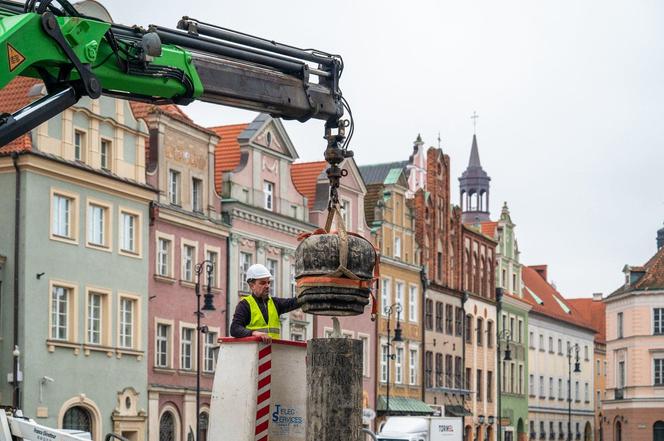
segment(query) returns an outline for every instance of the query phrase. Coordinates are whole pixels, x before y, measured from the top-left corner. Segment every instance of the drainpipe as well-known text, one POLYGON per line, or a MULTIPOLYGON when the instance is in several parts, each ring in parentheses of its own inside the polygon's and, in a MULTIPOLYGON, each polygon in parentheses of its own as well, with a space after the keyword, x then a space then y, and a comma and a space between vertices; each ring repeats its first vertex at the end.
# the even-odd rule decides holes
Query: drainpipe
POLYGON ((228 233, 230 234, 226 237, 226 301, 225 320, 226 336, 230 336, 230 322, 229 315, 231 314, 230 307, 230 250, 232 233, 228 233))
POLYGON ((20 226, 21 179, 20 170, 18 164, 18 152, 12 152, 12 159, 15 170, 15 215, 14 222, 15 226, 14 237, 14 268, 13 281, 14 285, 13 314, 13 341, 14 345, 13 356, 13 379, 12 383, 13 389, 13 404, 16 409, 20 409, 20 391, 18 375, 19 371, 19 328, 18 324, 19 318, 19 250, 20 226))

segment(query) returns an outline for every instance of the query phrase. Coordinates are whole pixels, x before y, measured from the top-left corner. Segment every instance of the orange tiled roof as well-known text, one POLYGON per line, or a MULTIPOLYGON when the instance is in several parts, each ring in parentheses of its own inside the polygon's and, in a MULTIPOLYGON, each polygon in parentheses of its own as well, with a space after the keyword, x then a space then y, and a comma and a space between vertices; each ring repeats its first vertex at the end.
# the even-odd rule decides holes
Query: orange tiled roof
POLYGON ((569 301, 568 301, 533 268, 528 266, 523 266, 522 271, 522 277, 524 284, 524 300, 532 306, 531 312, 534 312, 584 328, 595 331, 593 325, 585 319, 569 301), (529 290, 533 292, 542 302, 542 305, 532 296, 529 290), (564 310, 561 303, 569 309, 569 313, 564 310))
POLYGON ((145 118, 150 113, 156 109, 158 109, 173 116, 177 119, 185 120, 186 122, 193 123, 193 120, 180 109, 177 105, 173 104, 159 105, 159 106, 149 103, 134 101, 130 101, 130 106, 134 114, 134 118, 145 118))
POLYGON ((240 145, 238 141, 239 135, 248 127, 249 123, 237 124, 209 128, 221 138, 215 149, 215 184, 218 192, 221 193, 221 182, 223 173, 233 171, 239 165, 241 156, 240 151, 240 145))
POLYGON ((606 323, 605 316, 606 306, 604 302, 600 301, 595 301, 591 298, 579 298, 577 299, 569 299, 568 302, 572 304, 575 308, 586 321, 591 323, 597 332, 595 336, 595 341, 602 343, 606 343, 606 323))
POLYGON ((482 234, 483 234, 492 238, 496 238, 496 235, 495 235, 498 224, 497 220, 496 222, 486 221, 488 222, 484 222, 480 223, 480 227, 482 234))
MULTIPOLYGON (((17 77, 6 86, 0 90, 0 113, 13 113, 36 99, 38 97, 30 97, 28 94, 31 88, 40 82, 39 80, 26 77, 17 77)), ((8 144, 0 147, 0 154, 4 154, 28 150, 32 149, 31 137, 27 134, 25 134, 8 144)))
POLYGON ((298 192, 307 198, 308 202, 308 208, 312 209, 314 205, 316 197, 316 191, 317 179, 320 174, 327 166, 327 161, 317 161, 315 162, 304 162, 291 164, 291 178, 294 185, 298 192))

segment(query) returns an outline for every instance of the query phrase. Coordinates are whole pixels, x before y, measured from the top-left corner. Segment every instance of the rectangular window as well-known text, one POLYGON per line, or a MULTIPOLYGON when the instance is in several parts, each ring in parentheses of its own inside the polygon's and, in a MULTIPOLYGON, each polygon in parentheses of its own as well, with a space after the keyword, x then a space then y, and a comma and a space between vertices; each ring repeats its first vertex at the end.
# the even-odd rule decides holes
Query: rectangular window
POLYGON ((381 345, 382 350, 381 353, 381 382, 386 383, 387 381, 387 374, 388 352, 388 346, 386 345, 381 345))
POLYGON ((460 357, 455 357, 454 362, 455 371, 454 376, 455 376, 454 387, 460 390, 463 386, 462 377, 462 358, 460 357))
POLYGON ((435 386, 438 387, 442 387, 444 386, 443 375, 443 354, 437 353, 436 352, 435 367, 435 386))
POLYGON ((619 338, 623 338, 623 314, 624 313, 621 312, 617 313, 617 337, 619 338))
POLYGON ((88 300, 87 341, 91 344, 101 344, 102 322, 102 295, 97 293, 89 293, 88 300))
POLYGON ((417 385, 417 350, 411 349, 409 351, 409 385, 417 385))
POLYGON ((534 332, 530 331, 532 332, 529 332, 529 345, 531 349, 534 349, 535 347, 534 332))
POLYGON ((370 377, 370 354, 371 348, 368 336, 358 335, 358 337, 362 343, 362 355, 363 377, 370 377))
POLYGON ((442 252, 438 252, 437 255, 437 267, 436 265, 437 272, 437 276, 439 280, 442 279, 443 275, 443 259, 442 252))
POLYGON ((156 352, 155 359, 155 367, 168 368, 170 364, 169 345, 171 327, 167 324, 159 323, 157 326, 155 341, 156 352))
POLYGON ((589 349, 587 345, 584 345, 584 360, 587 361, 589 360, 589 349))
POLYGON ((510 382, 509 387, 510 393, 515 393, 515 387, 516 383, 515 374, 515 365, 514 363, 510 363, 510 382))
POLYGON ((487 335, 486 341, 487 339, 487 346, 489 347, 493 347, 493 336, 494 338, 493 331, 493 323, 492 321, 488 321, 487 323, 487 327, 486 331, 487 335))
POLYGON ((654 308, 653 313, 653 330, 654 334, 664 334, 664 308, 654 308))
POLYGON ((453 388, 453 359, 452 355, 447 354, 449 355, 445 355, 445 386, 449 388, 453 388))
POLYGON ((350 207, 350 201, 342 199, 341 204, 340 210, 342 217, 342 218, 344 225, 347 229, 351 229, 350 218, 351 214, 350 207))
POLYGON ((482 370, 478 369, 476 372, 476 398, 478 401, 482 401, 483 392, 482 387, 482 370))
POLYGON ((586 383, 584 385, 584 399, 586 403, 590 401, 590 396, 589 385, 590 384, 586 383))
POLYGON ((425 351, 425 388, 429 388, 433 387, 433 353, 430 351, 425 351))
POLYGON ((181 184, 180 177, 180 172, 171 169, 169 172, 168 194, 169 202, 174 205, 180 205, 180 188, 181 184))
POLYGON ((381 290, 381 311, 384 316, 387 316, 387 309, 390 305, 390 279, 382 279, 381 290))
POLYGON ((86 143, 86 133, 78 130, 74 130, 74 159, 77 161, 84 161, 84 155, 86 143))
POLYGON ((204 354, 204 372, 214 372, 216 364, 216 353, 215 346, 217 342, 218 334, 215 332, 208 331, 205 335, 204 354))
POLYGON ((418 319, 418 287, 414 285, 409 285, 409 320, 412 322, 416 322, 418 319))
POLYGON ((617 385, 620 389, 624 388, 626 384, 625 381, 625 362, 621 360, 618 364, 618 372, 617 385))
POLYGON ((472 372, 471 368, 466 368, 465 371, 465 388, 467 391, 471 391, 472 372))
POLYGON ((433 330, 433 300, 427 299, 425 302, 425 326, 426 330, 433 330))
POLYGON ((53 194, 52 203, 52 209, 53 213, 52 218, 52 234, 56 236, 73 239, 72 219, 74 212, 74 199, 58 194, 53 194))
POLYGON ((519 374, 518 393, 520 395, 522 395, 524 391, 524 367, 523 365, 519 365, 519 374))
POLYGON ((164 276, 166 277, 171 276, 170 271, 171 247, 171 241, 163 238, 159 238, 158 241, 157 264, 157 272, 160 276, 164 276))
POLYGON ((71 294, 71 290, 67 288, 59 286, 53 286, 51 296, 51 338, 58 340, 68 340, 69 305, 71 294))
POLYGON ((534 376, 535 375, 531 374, 529 376, 529 395, 531 396, 535 396, 535 387, 534 376))
POLYGON ((279 270, 278 261, 274 259, 267 259, 266 264, 267 262, 267 268, 272 275, 273 279, 270 285, 269 296, 273 297, 281 294, 276 291, 278 286, 279 286, 278 281, 279 270))
POLYGON ((558 353, 559 355, 563 355, 563 352, 562 339, 559 338, 558 341, 558 353))
POLYGON ((405 308, 404 297, 404 284, 401 282, 396 282, 395 286, 396 288, 396 303, 402 306, 402 308, 405 308))
POLYGON ((487 371, 487 401, 489 402, 493 402, 493 372, 489 371, 487 371))
POLYGON ((203 180, 196 178, 192 178, 192 210, 195 212, 203 212, 203 180))
POLYGON ((134 337, 135 327, 134 323, 135 315, 135 300, 127 298, 121 298, 120 305, 120 333, 119 346, 125 348, 134 348, 134 337))
POLYGON ((446 333, 449 335, 453 335, 453 315, 454 309, 453 305, 447 304, 445 306, 445 325, 446 333))
POLYGON ((580 390, 579 383, 577 380, 575 383, 575 400, 578 401, 580 400, 580 390))
POLYGON ((89 204, 88 209, 88 243, 97 246, 106 247, 108 242, 106 231, 108 223, 108 208, 94 204, 89 204))
POLYGON ((479 317, 476 322, 477 322, 476 335, 476 342, 477 346, 482 346, 483 330, 483 320, 479 317))
POLYGON ((517 341, 518 343, 522 343, 524 334, 523 333, 523 320, 519 319, 518 322, 518 328, 517 341))
POLYGON ((194 271, 195 261, 196 247, 189 245, 183 245, 182 252, 182 279, 186 281, 193 281, 193 275, 194 271))
POLYGON ((121 224, 122 232, 122 237, 121 250, 136 254, 138 249, 137 244, 137 238, 138 216, 123 211, 121 214, 122 226, 121 224))
POLYGON ((552 377, 549 377, 549 398, 551 399, 555 398, 554 393, 554 381, 552 377))
POLYGON ((562 379, 558 379, 558 399, 561 400, 564 398, 563 385, 562 379))
POLYGON ((102 139, 100 149, 100 164, 102 169, 107 170, 111 170, 112 166, 111 167, 112 161, 112 146, 111 141, 102 139))
POLYGON ((397 258, 401 258, 401 238, 402 237, 395 235, 394 240, 394 257, 397 258))
MULTIPOLYGON (((218 274, 217 275, 218 269, 218 254, 216 251, 206 250, 206 259, 212 267, 211 278, 211 287, 219 287, 218 274)), ((205 274, 207 276, 207 270, 205 274)))
POLYGON ((184 326, 181 330, 181 341, 180 368, 184 370, 193 370, 193 361, 192 353, 193 355, 194 336, 195 330, 192 328, 184 328, 184 326))
POLYGON ((468 344, 472 344, 472 316, 470 315, 466 315, 465 320, 465 343, 468 344))
POLYGON ((443 322, 444 308, 444 304, 441 302, 436 302, 436 307, 435 326, 436 332, 443 332, 443 322))
POLYGON ((548 342, 549 348, 549 352, 552 353, 554 352, 553 341, 553 337, 550 336, 548 342))
POLYGON ((540 376, 539 379, 539 397, 544 399, 545 395, 544 377, 540 376))
POLYGON ((544 335, 543 334, 539 334, 539 350, 541 351, 545 351, 544 339, 544 335))
POLYGON ((244 252, 240 252, 239 259, 239 279, 238 283, 240 287, 240 291, 246 293, 251 292, 246 281, 246 273, 248 269, 253 263, 253 255, 249 253, 244 252))
POLYGON ((272 211, 274 206, 274 197, 273 193, 274 191, 274 184, 268 181, 264 181, 263 185, 264 199, 264 208, 268 210, 272 211))
POLYGON ((660 386, 664 385, 664 359, 654 359, 653 361, 654 385, 660 386))
POLYGON ((455 307, 455 335, 458 336, 462 336, 463 328, 463 312, 462 308, 457 307, 456 309, 455 307))

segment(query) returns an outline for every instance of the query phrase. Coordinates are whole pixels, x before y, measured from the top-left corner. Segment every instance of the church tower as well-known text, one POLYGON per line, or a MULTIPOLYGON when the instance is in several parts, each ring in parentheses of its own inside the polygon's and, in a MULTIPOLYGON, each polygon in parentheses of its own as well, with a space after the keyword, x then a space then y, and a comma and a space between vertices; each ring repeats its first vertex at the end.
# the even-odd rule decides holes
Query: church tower
POLYGON ((468 166, 459 179, 460 185, 460 204, 462 212, 462 222, 472 224, 481 222, 490 221, 489 205, 490 181, 491 179, 481 166, 476 136, 474 133, 468 166))

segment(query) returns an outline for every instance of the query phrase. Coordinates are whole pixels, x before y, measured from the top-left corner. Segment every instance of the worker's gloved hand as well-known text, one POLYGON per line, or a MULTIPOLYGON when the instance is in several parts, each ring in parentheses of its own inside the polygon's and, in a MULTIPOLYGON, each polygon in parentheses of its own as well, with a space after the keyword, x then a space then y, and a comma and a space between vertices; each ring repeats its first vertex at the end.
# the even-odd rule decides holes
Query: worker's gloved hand
POLYGON ((272 342, 272 338, 269 335, 269 334, 257 331, 253 331, 252 334, 252 336, 256 337, 260 337, 263 343, 269 344, 272 342))

